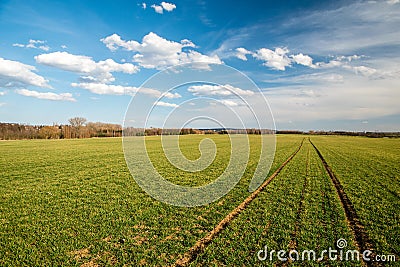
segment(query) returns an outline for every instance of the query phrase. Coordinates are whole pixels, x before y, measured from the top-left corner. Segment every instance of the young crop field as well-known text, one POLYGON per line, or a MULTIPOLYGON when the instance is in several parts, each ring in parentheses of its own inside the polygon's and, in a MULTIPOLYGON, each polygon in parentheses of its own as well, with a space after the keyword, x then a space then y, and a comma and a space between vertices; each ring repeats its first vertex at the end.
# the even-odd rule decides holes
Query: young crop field
MULTIPOLYGON (((248 186, 256 167, 260 152, 260 137, 250 134, 250 156, 244 176, 233 190, 217 201, 205 206, 184 208, 167 205, 152 198, 138 186, 127 167, 120 138, 55 140, 0 141, 0 266, 163 266, 179 264, 197 242, 205 239, 228 214, 229 221, 192 254, 186 265, 197 266, 264 266, 293 264, 299 266, 362 266, 360 261, 329 261, 326 254, 318 261, 281 262, 277 257, 261 259, 257 256, 260 250, 314 250, 318 252, 335 246, 337 239, 347 240, 346 249, 356 249, 360 246, 357 234, 352 227, 341 196, 313 145, 318 149, 340 183, 369 239, 368 248, 373 248, 376 254, 394 255, 399 259, 400 191, 400 139, 370 139, 358 137, 310 136, 295 135, 278 135, 275 156, 269 175, 279 171, 258 194, 233 216, 229 216, 249 195, 248 186), (293 154, 292 160, 281 166, 293 154)), ((199 173, 186 173, 171 165, 163 154, 160 137, 146 137, 148 153, 156 169, 171 182, 183 185, 198 186, 208 183, 223 172, 229 160, 231 147, 227 135, 187 135, 179 138, 183 155, 192 160, 200 157, 199 144, 204 138, 212 138, 217 148, 216 158, 209 167, 199 173)), ((388 263, 394 267, 397 262, 388 263)))

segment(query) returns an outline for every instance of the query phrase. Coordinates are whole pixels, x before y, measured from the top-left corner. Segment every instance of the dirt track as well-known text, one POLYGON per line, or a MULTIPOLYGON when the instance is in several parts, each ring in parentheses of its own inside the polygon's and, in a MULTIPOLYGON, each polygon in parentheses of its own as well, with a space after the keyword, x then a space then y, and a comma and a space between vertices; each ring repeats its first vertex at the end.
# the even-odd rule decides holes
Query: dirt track
MULTIPOLYGON (((316 151, 322 162, 334 185, 336 189, 338 195, 342 206, 345 211, 346 219, 352 231, 355 238, 356 244, 360 253, 366 250, 373 251, 369 258, 375 258, 376 254, 374 245, 366 232, 364 226, 360 221, 355 209, 352 203, 348 197, 339 181, 319 150, 309 139, 309 141, 312 145, 316 151)), ((383 266, 376 262, 371 262, 363 261, 364 265, 369 266, 383 266)))

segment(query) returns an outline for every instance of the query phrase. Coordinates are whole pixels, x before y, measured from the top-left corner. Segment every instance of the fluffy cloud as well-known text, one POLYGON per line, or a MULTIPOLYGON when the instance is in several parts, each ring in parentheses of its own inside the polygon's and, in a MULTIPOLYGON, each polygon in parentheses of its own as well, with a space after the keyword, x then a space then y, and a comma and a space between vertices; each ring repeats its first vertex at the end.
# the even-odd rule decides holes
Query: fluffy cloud
POLYGON ((247 96, 252 95, 255 93, 253 91, 245 90, 235 87, 232 86, 228 84, 223 85, 211 85, 206 84, 202 85, 198 85, 190 86, 187 90, 197 96, 202 95, 226 96, 236 95, 240 95, 247 96))
POLYGON ((163 7, 158 5, 153 4, 153 5, 150 7, 154 9, 156 13, 163 14, 163 7))
POLYGON ((143 9, 146 9, 147 8, 147 4, 143 2, 141 5, 143 9))
MULTIPOLYGON (((80 88, 85 89, 93 93, 102 95, 106 94, 113 95, 135 95, 136 93, 140 93, 148 95, 155 97, 160 97, 162 96, 161 92, 155 89, 149 88, 142 88, 130 86, 112 85, 101 83, 72 83, 71 86, 80 88)), ((164 97, 171 99, 174 98, 178 98, 182 96, 177 93, 172 93, 168 92, 164 94, 164 97)))
POLYGON ((251 54, 252 54, 252 52, 244 48, 241 47, 236 49, 236 54, 235 56, 240 59, 244 61, 247 61, 247 59, 246 55, 251 54))
POLYGON ((84 75, 82 78, 87 81, 105 83, 114 81, 115 79, 112 74, 112 72, 121 72, 131 74, 135 73, 139 70, 138 66, 128 63, 120 64, 111 59, 107 59, 103 61, 95 62, 91 57, 80 55, 76 55, 70 54, 66 52, 55 52, 47 54, 42 54, 35 57, 36 62, 42 64, 50 66, 64 70, 78 73, 84 75))
POLYGON ((133 40, 129 41, 122 40, 120 36, 116 34, 111 35, 100 40, 112 51, 115 51, 120 47, 126 50, 135 52, 136 53, 133 57, 133 61, 138 63, 141 67, 160 69, 167 67, 185 63, 201 63, 194 66, 202 69, 212 63, 217 64, 223 64, 218 55, 210 56, 205 55, 193 50, 183 51, 183 48, 191 47, 195 47, 195 44, 189 40, 185 39, 179 42, 171 41, 161 37, 151 31, 150 33, 144 36, 141 43, 133 40))
POLYGON ((3 96, 7 93, 5 91, 0 91, 0 96, 3 96))
POLYGON ((35 66, 27 65, 17 61, 7 60, 0 57, 0 87, 10 87, 30 85, 41 87, 46 87, 51 88, 48 84, 48 80, 32 71, 36 71, 35 66))
POLYGON ((135 41, 126 41, 122 40, 120 36, 116 34, 113 34, 111 35, 101 39, 100 41, 104 43, 108 49, 112 50, 110 51, 115 51, 120 47, 126 49, 124 50, 133 51, 137 51, 140 47, 140 46, 139 42, 135 41))
MULTIPOLYGON (((160 5, 156 5, 156 4, 151 5, 151 9, 152 7, 156 13, 163 14, 163 12, 164 10, 168 12, 169 12, 173 11, 176 7, 176 5, 172 3, 164 2, 163 1, 160 5)), ((146 7, 146 5, 144 2, 142 6, 145 10, 146 7)))
POLYGON ((49 51, 50 49, 51 48, 47 45, 45 45, 46 41, 38 40, 33 40, 31 38, 27 44, 23 44, 15 43, 12 45, 15 47, 19 47, 24 48, 22 47, 38 49, 45 51, 49 51))
POLYGON ((265 62, 262 64, 273 69, 284 71, 286 67, 290 66, 294 63, 306 66, 315 69, 320 68, 318 69, 340 68, 352 71, 358 74, 368 77, 381 73, 376 69, 364 66, 354 66, 352 63, 357 60, 361 59, 366 56, 361 55, 337 56, 326 62, 319 62, 313 63, 313 58, 308 55, 304 55, 303 53, 289 55, 289 50, 286 48, 276 48, 274 51, 267 48, 262 48, 256 51, 255 53, 244 48, 241 47, 236 49, 236 57, 242 60, 247 61, 246 55, 251 55, 257 59, 265 62))
POLYGON ((161 5, 163 9, 169 12, 170 12, 176 8, 176 5, 172 3, 162 2, 161 5))
POLYGON ((306 66, 313 68, 317 67, 313 64, 313 59, 309 56, 308 55, 304 55, 301 53, 300 53, 296 55, 292 55, 291 57, 294 61, 295 63, 306 66))
POLYGON ((68 93, 64 93, 58 94, 50 92, 48 92, 44 93, 30 90, 24 89, 17 89, 16 92, 17 93, 25 96, 32 97, 40 99, 52 100, 57 101, 69 101, 74 102, 77 100, 72 97, 72 94, 68 93))
POLYGON ((255 52, 250 51, 242 47, 240 47, 235 49, 236 53, 235 56, 242 60, 247 61, 247 55, 251 55, 255 58, 259 60, 264 61, 263 65, 271 68, 277 70, 283 71, 294 62, 294 63, 314 68, 318 67, 313 64, 313 60, 310 56, 300 53, 296 55, 288 55, 289 51, 287 48, 276 48, 273 50, 267 48, 263 48, 259 49, 255 52))
POLYGON ((263 65, 267 66, 273 69, 280 70, 285 70, 285 68, 291 65, 291 61, 287 54, 290 51, 286 48, 281 48, 277 47, 274 51, 266 48, 262 48, 256 51, 253 55, 256 59, 264 61, 263 65))
POLYGON ((197 46, 191 41, 187 39, 184 39, 179 42, 184 46, 182 47, 191 47, 196 48, 197 46))
POLYGON ((160 101, 156 102, 157 107, 158 106, 169 107, 178 107, 178 105, 173 103, 169 103, 161 101, 160 101))

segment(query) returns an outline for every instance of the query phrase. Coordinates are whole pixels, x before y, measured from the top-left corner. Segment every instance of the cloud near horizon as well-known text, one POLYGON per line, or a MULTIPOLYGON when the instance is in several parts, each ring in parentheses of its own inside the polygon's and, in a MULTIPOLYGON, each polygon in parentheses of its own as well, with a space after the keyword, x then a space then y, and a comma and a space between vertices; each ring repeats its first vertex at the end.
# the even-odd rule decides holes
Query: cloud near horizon
POLYGON ((17 89, 14 91, 18 94, 29 97, 32 97, 40 99, 50 100, 57 101, 65 101, 76 102, 76 101, 75 97, 74 99, 71 93, 62 93, 58 94, 51 92, 40 92, 32 90, 22 89, 17 89))

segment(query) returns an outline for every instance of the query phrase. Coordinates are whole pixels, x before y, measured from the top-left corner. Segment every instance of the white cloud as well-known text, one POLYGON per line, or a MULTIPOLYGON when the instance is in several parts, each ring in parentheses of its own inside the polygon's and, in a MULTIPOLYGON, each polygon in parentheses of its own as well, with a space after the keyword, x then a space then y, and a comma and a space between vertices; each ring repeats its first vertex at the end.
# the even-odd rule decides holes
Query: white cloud
MULTIPOLYGON (((151 9, 152 7, 156 13, 163 14, 163 12, 164 10, 168 12, 169 12, 173 11, 176 7, 176 5, 172 3, 165 2, 161 2, 160 6, 155 4, 151 5, 151 9)), ((145 10, 146 7, 146 4, 144 3, 143 2, 142 6, 145 10)))
POLYGON ((220 100, 221 103, 227 106, 232 107, 238 106, 239 104, 234 101, 230 100, 220 100))
POLYGON ((5 91, 0 91, 0 96, 3 96, 7 93, 5 91))
POLYGON ((350 62, 354 60, 357 60, 362 58, 366 56, 360 55, 358 55, 354 54, 356 55, 346 56, 337 56, 336 59, 340 61, 344 61, 343 60, 350 62))
POLYGON ((330 60, 330 61, 326 63, 327 62, 318 62, 314 65, 316 65, 316 67, 325 68, 331 68, 343 66, 344 63, 338 60, 330 60))
POLYGON ((8 60, 0 58, 0 87, 10 87, 30 85, 41 87, 45 87, 50 88, 50 86, 45 78, 35 73, 36 69, 34 66, 24 64, 20 62, 16 61, 8 60))
POLYGON ((300 53, 296 55, 291 55, 291 57, 294 61, 295 63, 299 64, 313 68, 317 67, 313 64, 313 59, 309 56, 308 55, 304 55, 301 53, 300 53))
POLYGON ((176 8, 176 5, 172 3, 162 2, 161 5, 163 9, 169 12, 170 12, 176 8))
POLYGON ((357 74, 360 74, 364 76, 369 77, 375 74, 378 74, 379 72, 377 69, 369 67, 363 66, 355 66, 351 65, 352 61, 356 59, 360 59, 362 57, 360 56, 355 55, 353 56, 340 56, 326 63, 324 62, 317 62, 315 65, 316 68, 337 68, 339 67, 348 70, 353 71, 357 74))
POLYGON ((36 62, 42 64, 50 66, 64 70, 73 72, 78 73, 84 75, 88 75, 82 77, 84 80, 88 81, 105 83, 114 81, 115 79, 112 74, 112 72, 121 72, 131 74, 135 73, 139 70, 138 66, 128 63, 120 64, 111 59, 107 59, 103 61, 95 62, 91 57, 80 55, 76 55, 70 54, 66 52, 54 52, 47 54, 42 54, 35 57, 36 62))
POLYGON ((41 45, 43 46, 39 46, 38 48, 44 51, 49 51, 50 49, 50 47, 46 45, 41 45))
POLYGON ((187 39, 184 39, 179 42, 184 46, 182 47, 191 47, 196 48, 197 46, 191 41, 187 39))
POLYGON ((24 89, 17 89, 16 92, 18 94, 30 97, 34 97, 40 99, 52 100, 57 101, 69 101, 74 102, 77 100, 71 96, 73 95, 69 93, 64 93, 58 94, 50 92, 48 92, 44 93, 30 90, 24 89))
POLYGON ((211 85, 206 84, 202 85, 194 85, 189 87, 188 90, 190 92, 197 96, 202 95, 226 96, 236 95, 240 95, 247 96, 252 95, 255 93, 253 91, 240 89, 241 88, 234 87, 228 84, 222 85, 211 85))
POLYGON ((344 79, 343 75, 335 73, 323 72, 319 72, 315 73, 301 75, 298 75, 285 77, 281 77, 273 79, 268 79, 267 82, 270 82, 286 84, 315 84, 338 83, 342 83, 344 79))
POLYGON ((236 52, 235 56, 240 59, 244 61, 247 61, 247 59, 246 55, 251 54, 252 54, 252 52, 242 47, 238 48, 236 48, 236 52))
POLYGON ((129 41, 122 40, 120 36, 116 34, 111 35, 100 40, 112 51, 115 51, 120 47, 129 51, 132 51, 136 53, 133 57, 133 61, 139 63, 140 66, 147 68, 163 69, 163 68, 179 64, 201 62, 193 67, 204 68, 212 63, 217 64, 222 64, 222 62, 217 55, 211 56, 205 55, 193 50, 183 51, 183 48, 188 47, 195 47, 194 43, 186 39, 179 42, 171 41, 161 37, 151 31, 150 33, 144 36, 141 43, 133 40, 129 41))
POLYGON ((67 49, 67 46, 65 45, 61 45, 62 50, 63 49, 67 49))
POLYGON ((163 14, 163 7, 158 5, 152 4, 154 5, 150 5, 152 6, 150 7, 154 9, 156 13, 163 14))
POLYGON ((287 67, 291 65, 291 61, 287 54, 290 51, 286 48, 281 48, 277 47, 274 51, 267 48, 262 48, 256 51, 253 55, 256 59, 264 61, 263 65, 270 67, 270 68, 283 71, 287 67))
POLYGON ((312 68, 316 68, 317 66, 313 64, 313 59, 309 56, 302 53, 295 55, 289 55, 289 50, 286 48, 282 48, 278 47, 273 50, 267 48, 263 48, 259 49, 255 52, 250 51, 242 47, 240 47, 235 49, 236 52, 235 56, 243 61, 247 61, 247 55, 251 55, 258 60, 264 61, 263 65, 274 69, 283 71, 294 62, 294 63, 306 66, 312 68))
POLYGON ((116 34, 113 34, 111 35, 101 39, 100 41, 104 43, 106 46, 106 47, 112 51, 115 51, 119 48, 117 47, 121 47, 129 51, 135 51, 140 48, 140 44, 136 41, 126 41, 122 40, 120 36, 116 34))
MULTIPOLYGON (((149 95, 153 97, 157 97, 157 98, 162 96, 161 92, 155 89, 149 88, 137 87, 129 86, 113 85, 101 83, 71 83, 71 87, 77 87, 88 90, 93 93, 102 95, 106 94, 113 95, 134 95, 138 93, 149 95)), ((169 99, 178 98, 182 96, 177 93, 172 93, 168 92, 164 96, 169 99)))
POLYGON ((173 99, 174 98, 178 98, 182 97, 180 94, 175 92, 176 93, 167 92, 163 94, 165 95, 164 96, 167 98, 173 99))
POLYGON ((120 95, 133 95, 140 89, 136 87, 126 86, 116 85, 112 85, 100 83, 72 83, 71 86, 73 87, 77 87, 82 88, 88 90, 93 93, 103 95, 103 94, 120 95))
POLYGON ((26 44, 14 43, 13 46, 15 47, 19 47, 24 48, 22 47, 38 49, 45 51, 49 51, 50 49, 51 48, 47 45, 45 45, 46 41, 38 40, 36 40, 30 39, 28 43, 26 44))
POLYGON ((143 9, 146 9, 147 8, 147 4, 143 2, 142 4, 141 4, 143 9))
POLYGON ((371 76, 377 73, 377 71, 376 69, 364 66, 353 66, 345 65, 344 68, 352 70, 357 74, 360 74, 367 77, 371 76))
POLYGON ((169 103, 161 101, 159 101, 155 104, 158 106, 169 107, 178 107, 178 105, 173 103, 169 103))

